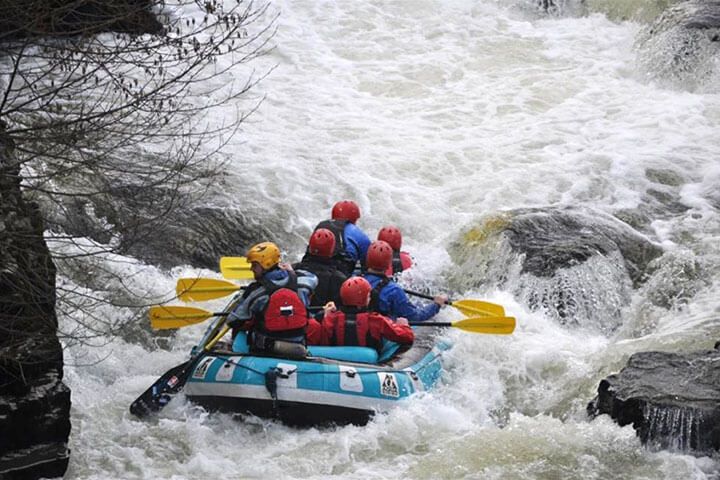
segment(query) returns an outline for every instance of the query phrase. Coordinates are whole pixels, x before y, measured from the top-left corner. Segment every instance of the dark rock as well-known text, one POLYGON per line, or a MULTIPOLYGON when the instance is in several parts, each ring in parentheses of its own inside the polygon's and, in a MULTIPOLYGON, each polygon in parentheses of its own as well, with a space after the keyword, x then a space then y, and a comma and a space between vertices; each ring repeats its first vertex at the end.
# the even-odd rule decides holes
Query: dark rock
POLYGON ((94 0, 5 0, 2 4, 2 18, 0 18, 0 41, 14 40, 31 37, 38 37, 92 35, 105 32, 114 32, 136 34, 150 33, 155 34, 161 32, 163 28, 153 12, 153 8, 157 2, 152 0, 105 0, 101 2, 94 0))
POLYGON ((63 369, 63 352, 57 337, 57 321, 55 313, 55 268, 43 237, 44 230, 37 206, 24 200, 20 190, 19 165, 14 161, 11 142, 0 125, 0 479, 52 477, 62 476, 67 468, 68 454, 67 444, 70 431, 70 390, 62 383, 63 369))
POLYGON ((681 174, 669 169, 654 169, 648 168, 645 172, 646 179, 647 178, 655 183, 663 185, 675 187, 679 187, 688 182, 686 180, 681 174))
MULTIPOLYGON (((48 202, 43 204, 43 212, 49 220, 49 229, 76 237, 87 237, 119 253, 132 256, 149 263, 165 268, 184 265, 213 269, 218 269, 219 257, 230 255, 243 255, 252 244, 277 236, 238 209, 227 205, 215 206, 196 206, 200 200, 211 203, 213 193, 209 192, 201 199, 178 188, 149 187, 142 185, 120 184, 104 188, 103 193, 87 197, 70 198, 61 202, 48 202)), ((85 284, 82 279, 74 277, 76 281, 85 284)))
POLYGON ((658 220, 666 220, 686 214, 691 208, 681 200, 680 189, 689 181, 680 174, 670 169, 646 169, 645 175, 648 180, 655 184, 643 192, 640 204, 636 208, 616 210, 612 215, 639 231, 647 233, 653 233, 652 222, 658 220))
POLYGON ((196 207, 189 209, 175 212, 164 219, 158 224, 150 224, 130 232, 132 236, 124 236, 121 245, 121 253, 126 253, 159 266, 168 267, 187 264, 217 270, 221 256, 243 255, 251 245, 274 236, 261 225, 250 220, 239 210, 226 208, 204 207, 196 207))
POLYGON ((451 247, 450 252, 457 267, 448 274, 453 287, 464 290, 491 287, 509 289, 532 309, 543 309, 564 324, 587 325, 606 331, 614 330, 621 322, 621 308, 628 304, 633 286, 636 288, 646 280, 646 271, 651 261, 662 255, 663 250, 626 224, 604 213, 584 209, 568 208, 537 208, 511 211, 485 219, 481 226, 469 229, 451 247))
POLYGON ((570 267, 584 262, 594 255, 607 255, 618 251, 622 256, 629 274, 634 283, 638 284, 642 282, 644 269, 650 261, 662 254, 662 249, 624 224, 602 213, 567 208, 569 209, 527 209, 513 212, 512 222, 504 232, 513 250, 524 254, 523 271, 542 277, 553 276, 558 269, 570 267))
POLYGON ((714 83, 717 59, 720 55, 718 43, 720 36, 720 0, 690 0, 677 3, 669 7, 648 27, 639 34, 637 41, 639 66, 650 76, 657 79, 671 82, 674 86, 691 90, 701 89, 706 83, 714 83))
POLYGON ((617 374, 612 375, 601 381, 598 390, 598 395, 588 406, 588 413, 592 416, 608 414, 621 426, 632 424, 642 442, 652 447, 704 454, 718 450, 720 446, 720 371, 717 367, 720 361, 720 350, 710 350, 683 354, 662 352, 641 352, 631 356, 626 367, 617 374))

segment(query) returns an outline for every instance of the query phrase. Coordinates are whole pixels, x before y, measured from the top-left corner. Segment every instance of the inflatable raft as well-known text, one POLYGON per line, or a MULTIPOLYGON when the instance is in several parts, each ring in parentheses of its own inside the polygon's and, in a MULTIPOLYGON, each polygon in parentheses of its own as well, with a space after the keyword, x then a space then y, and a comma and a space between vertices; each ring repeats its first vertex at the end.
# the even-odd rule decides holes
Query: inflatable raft
POLYGON ((364 425, 377 412, 386 412, 414 394, 432 388, 441 377, 441 354, 450 347, 449 343, 436 340, 430 330, 416 328, 416 340, 411 348, 402 351, 397 344, 388 341, 381 353, 366 347, 308 347, 309 356, 299 359, 279 358, 248 353, 243 333, 236 337, 232 350, 208 352, 199 360, 188 378, 184 391, 188 399, 210 410, 252 414, 262 417, 276 418, 289 425, 304 426, 331 424, 349 424, 364 425))

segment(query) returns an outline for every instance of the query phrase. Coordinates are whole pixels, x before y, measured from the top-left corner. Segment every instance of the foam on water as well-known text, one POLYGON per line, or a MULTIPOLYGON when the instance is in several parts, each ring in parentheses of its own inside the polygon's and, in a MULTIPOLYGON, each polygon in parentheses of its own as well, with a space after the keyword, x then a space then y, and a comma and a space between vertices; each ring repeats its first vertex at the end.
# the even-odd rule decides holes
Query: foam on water
MULTIPOLYGON (((137 421, 127 413, 128 404, 162 373, 183 360, 204 326, 182 329, 163 351, 119 340, 91 350, 78 345, 67 352, 66 378, 73 391, 73 454, 68 478, 331 478, 705 478, 718 475, 716 461, 642 449, 631 428, 620 428, 604 417, 588 423, 583 413, 601 378, 621 367, 632 352, 655 348, 685 349, 709 347, 718 336, 718 216, 720 96, 665 89, 646 81, 637 70, 633 42, 640 25, 610 20, 602 15, 534 18, 528 11, 495 2, 427 1, 377 2, 291 1, 271 6, 281 12, 273 54, 254 64, 259 71, 276 64, 277 68, 252 94, 267 98, 228 149, 230 179, 218 187, 225 195, 212 201, 234 203, 278 226, 277 239, 290 254, 298 254, 302 240, 338 198, 355 198, 364 212, 360 223, 373 236, 381 226, 393 222, 404 231, 405 245, 418 259, 412 281, 434 283, 450 262, 446 246, 462 228, 485 213, 524 206, 583 205, 605 211, 638 207, 651 184, 646 169, 667 169, 682 175, 681 200, 691 209, 652 224, 655 239, 670 249, 688 248, 704 261, 709 277, 683 306, 671 311, 648 304, 643 291, 635 292, 625 325, 612 335, 564 327, 503 291, 459 292, 464 298, 481 298, 503 304, 518 320, 517 332, 507 338, 448 332, 455 345, 449 353, 443 385, 362 428, 293 430, 271 422, 204 413, 177 397, 155 420, 137 421), (90 367, 74 367, 90 358, 106 360, 90 367)), ((195 272, 188 268, 168 273, 133 263, 134 284, 166 292, 178 276, 195 272)), ((458 314, 445 308, 441 320, 456 319, 458 314)))

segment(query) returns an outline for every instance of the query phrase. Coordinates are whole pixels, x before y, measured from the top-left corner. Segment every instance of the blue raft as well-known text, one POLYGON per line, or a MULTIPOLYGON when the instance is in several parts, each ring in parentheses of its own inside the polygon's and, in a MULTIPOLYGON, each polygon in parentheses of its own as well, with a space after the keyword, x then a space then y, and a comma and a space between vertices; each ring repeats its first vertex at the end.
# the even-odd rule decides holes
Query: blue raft
POLYGON ((249 354, 243 333, 238 334, 231 351, 210 351, 200 359, 184 387, 188 399, 210 410, 248 414, 277 419, 292 426, 309 426, 333 424, 348 424, 365 425, 376 412, 386 412, 414 393, 432 388, 439 380, 442 368, 441 355, 452 345, 438 340, 425 329, 416 330, 416 338, 412 347, 403 351, 396 343, 386 342, 380 355, 373 349, 365 347, 308 347, 309 355, 301 360, 249 354))

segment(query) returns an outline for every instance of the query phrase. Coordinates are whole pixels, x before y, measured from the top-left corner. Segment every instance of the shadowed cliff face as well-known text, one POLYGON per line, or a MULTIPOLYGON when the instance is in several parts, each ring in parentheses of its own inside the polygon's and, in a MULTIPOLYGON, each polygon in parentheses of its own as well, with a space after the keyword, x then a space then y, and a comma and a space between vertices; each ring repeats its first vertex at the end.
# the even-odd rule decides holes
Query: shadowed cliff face
POLYGON ((152 11, 155 1, 147 0, 5 0, 0 3, 0 42, 28 38, 86 35, 92 35, 104 32, 116 32, 136 34, 161 32, 162 27, 152 11))
POLYGON ((67 443, 70 430, 70 391, 63 383, 63 350, 57 338, 57 321, 55 313, 55 268, 43 237, 43 225, 36 205, 25 202, 20 191, 19 166, 13 162, 11 141, 0 130, 0 432, 0 478, 36 478, 42 476, 54 477, 63 475, 68 461, 67 443))

